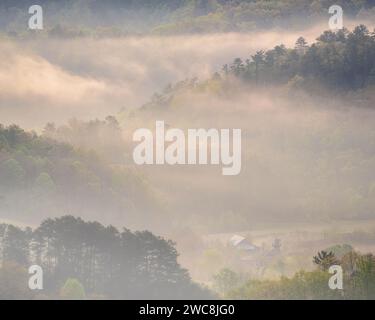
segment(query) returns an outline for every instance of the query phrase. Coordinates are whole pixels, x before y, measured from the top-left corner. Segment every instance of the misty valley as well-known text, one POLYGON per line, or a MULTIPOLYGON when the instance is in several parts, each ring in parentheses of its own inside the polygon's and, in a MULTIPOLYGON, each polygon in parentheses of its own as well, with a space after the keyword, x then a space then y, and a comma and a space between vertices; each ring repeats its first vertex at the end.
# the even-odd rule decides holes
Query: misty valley
POLYGON ((134 132, 133 140, 142 142, 133 150, 133 158, 136 164, 140 165, 147 164, 154 164, 154 149, 155 151, 155 164, 160 165, 166 164, 173 165, 177 164, 182 165, 186 164, 193 165, 197 164, 204 165, 209 163, 212 165, 219 165, 221 161, 226 167, 222 169, 222 175, 235 175, 239 174, 241 167, 241 133, 240 129, 233 129, 232 138, 232 143, 230 142, 231 136, 230 129, 220 129, 220 133, 217 129, 189 129, 187 133, 187 140, 184 133, 181 129, 171 128, 165 131, 165 123, 162 121, 155 121, 155 148, 153 142, 154 138, 153 133, 147 129, 139 129, 134 132), (184 151, 187 150, 187 158, 184 151), (233 151, 230 150, 232 145, 233 151))
MULTIPOLYGON (((191 300, 371 300, 375 298, 375 3, 371 0, 316 1, 272 0, 107 0, 41 0, 37 11, 29 11, 29 0, 0 2, 0 300, 131 300, 136 299, 191 300), (30 287, 30 270, 36 270, 34 284, 30 287), (34 29, 27 25, 32 16, 34 29)), ((145 304, 140 314, 174 316, 177 309, 170 306, 145 304)))

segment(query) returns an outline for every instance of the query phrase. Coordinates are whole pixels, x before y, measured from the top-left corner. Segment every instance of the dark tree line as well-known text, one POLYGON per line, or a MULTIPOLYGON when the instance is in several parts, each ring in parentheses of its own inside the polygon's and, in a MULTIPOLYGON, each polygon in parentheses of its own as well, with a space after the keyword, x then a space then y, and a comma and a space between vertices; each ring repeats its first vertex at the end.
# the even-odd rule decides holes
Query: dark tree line
POLYGON ((299 38, 296 43, 295 48, 287 48, 283 45, 276 46, 273 50, 259 51, 244 61, 239 58, 235 59, 232 64, 223 66, 223 72, 226 76, 230 75, 259 84, 276 84, 292 82, 307 85, 317 83, 338 89, 358 89, 363 88, 370 84, 375 84, 375 32, 370 32, 365 25, 359 25, 351 32, 345 29, 336 32, 326 31, 318 38, 316 43, 309 46, 303 37, 299 38))
POLYGON ((276 85, 286 86, 295 89, 301 88, 308 92, 317 92, 318 94, 327 90, 337 93, 344 91, 356 90, 373 87, 375 83, 375 32, 370 32, 365 25, 359 25, 351 32, 345 29, 336 32, 326 31, 319 36, 313 44, 309 45, 303 37, 298 38, 293 49, 281 44, 268 51, 259 50, 246 59, 238 58, 234 59, 232 63, 223 65, 221 72, 215 72, 209 80, 188 79, 169 85, 161 92, 153 95, 149 102, 143 105, 141 110, 170 107, 175 97, 184 92, 209 90, 213 87, 217 87, 216 92, 227 94, 238 87, 238 82, 232 80, 237 79, 246 85, 252 86, 256 85, 265 87, 276 85))
POLYGON ((68 278, 76 278, 81 282, 87 293, 116 299, 143 298, 209 298, 209 293, 192 282, 187 271, 179 266, 177 260, 178 254, 172 241, 158 237, 148 231, 135 232, 125 229, 121 231, 112 226, 106 227, 97 222, 86 222, 81 219, 70 216, 64 216, 60 218, 44 220, 34 231, 29 228, 23 230, 12 225, 0 224, 0 242, 1 264, 12 262, 27 268, 33 264, 38 264, 43 268, 45 289, 52 297, 60 289, 68 278))

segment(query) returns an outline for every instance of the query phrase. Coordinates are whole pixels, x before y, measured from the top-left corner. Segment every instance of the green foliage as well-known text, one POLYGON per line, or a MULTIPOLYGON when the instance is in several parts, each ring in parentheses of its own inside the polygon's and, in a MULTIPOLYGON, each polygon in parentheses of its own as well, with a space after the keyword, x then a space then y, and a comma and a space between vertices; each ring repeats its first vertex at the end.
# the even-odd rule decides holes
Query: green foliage
POLYGON ((2 162, 0 166, 0 175, 1 175, 0 179, 7 182, 9 185, 9 187, 13 188, 22 186, 23 181, 25 177, 25 171, 18 161, 12 158, 11 158, 2 162))
POLYGON ((86 297, 85 290, 83 286, 78 280, 73 278, 68 278, 70 279, 67 279, 64 285, 61 289, 60 293, 60 297, 65 300, 84 300, 86 297))
POLYGON ((141 110, 162 109, 171 108, 187 93, 195 93, 206 92, 224 97, 229 95, 238 93, 239 82, 249 87, 258 86, 264 87, 277 85, 285 87, 294 93, 298 90, 304 90, 310 93, 331 91, 340 92, 351 90, 359 91, 364 88, 372 88, 375 84, 375 33, 370 31, 363 25, 359 25, 351 32, 345 29, 337 32, 327 31, 318 37, 317 41, 309 46, 303 37, 298 38, 294 48, 288 48, 281 44, 270 50, 257 52, 246 59, 235 58, 232 63, 223 66, 220 74, 216 72, 210 79, 199 82, 197 78, 187 79, 167 86, 163 92, 154 94, 151 100, 143 106, 141 110))
POLYGON ((243 286, 230 292, 226 297, 233 299, 312 299, 333 299, 341 297, 340 293, 332 290, 328 287, 329 274, 322 271, 314 271, 312 272, 300 271, 291 278, 282 277, 280 280, 250 280, 243 286))
POLYGON ((42 195, 46 193, 52 193, 56 190, 56 186, 54 182, 48 173, 44 172, 42 172, 36 179, 34 188, 42 195))
POLYGON ((287 27, 311 25, 320 18, 327 19, 328 13, 328 8, 332 5, 340 5, 348 16, 355 16, 362 10, 371 8, 374 4, 370 1, 358 1, 354 0, 344 1, 334 1, 318 0, 314 1, 304 0, 272 0, 236 1, 219 0, 217 1, 187 1, 185 5, 176 10, 171 16, 172 17, 168 23, 159 25, 153 30, 158 33, 183 33, 237 31, 246 31, 258 29, 267 29, 275 27, 287 27))
MULTIPOLYGON (((48 27, 43 33, 55 37, 106 36, 121 36, 131 33, 146 33, 153 32, 166 34, 208 32, 245 31, 257 29, 267 29, 277 27, 306 27, 322 19, 327 20, 329 6, 334 5, 341 5, 347 17, 354 17, 368 10, 370 20, 373 15, 371 9, 374 5, 373 0, 251 0, 157 0, 127 1, 109 0, 104 2, 99 0, 89 1, 75 1, 64 0, 58 1, 44 1, 39 2, 49 13, 48 27)), ((0 4, 0 12, 4 17, 2 22, 9 35, 21 35, 25 34, 23 26, 25 17, 24 9, 28 4, 24 1, 17 1, 17 4, 3 0, 0 4)))
POLYGON ((129 166, 117 164, 124 155, 124 151, 118 146, 123 142, 118 139, 118 124, 115 118, 107 117, 106 121, 95 121, 87 123, 71 122, 69 126, 55 128, 53 124, 48 124, 42 137, 34 133, 29 133, 14 125, 7 127, 0 126, 0 140, 2 144, 0 151, 0 193, 2 197, 0 208, 6 208, 8 214, 17 219, 21 215, 39 219, 48 216, 54 216, 68 212, 79 212, 80 216, 100 217, 103 212, 116 217, 127 213, 128 222, 132 227, 145 214, 153 211, 153 218, 157 216, 158 205, 151 190, 139 175, 129 166), (96 142, 99 155, 93 151, 96 142), (106 158, 101 154, 106 154, 111 161, 106 158), (74 146, 67 143, 73 143, 75 138, 74 146))
POLYGON ((326 31, 318 38, 316 43, 309 46, 303 38, 299 38, 294 49, 289 49, 282 45, 277 46, 273 49, 265 52, 259 51, 244 62, 237 57, 230 66, 224 66, 223 71, 227 78, 234 77, 239 78, 247 82, 265 85, 280 84, 288 83, 292 87, 307 87, 315 83, 334 89, 355 90, 375 83, 375 33, 370 33, 364 25, 359 25, 351 32, 345 29, 336 32, 326 31))
POLYGON ((229 269, 225 268, 225 269, 220 270, 220 272, 213 277, 214 281, 214 286, 215 290, 221 294, 223 296, 224 296, 230 291, 239 286, 241 279, 241 277, 235 272, 229 269))
POLYGON ((26 266, 29 259, 29 247, 28 247, 31 235, 31 231, 29 229, 23 230, 18 227, 12 225, 4 224, 0 224, 0 234, 1 244, 2 260, 20 265, 26 266))
POLYGON ((345 273, 346 285, 345 296, 352 299, 375 299, 375 259, 372 254, 368 254, 362 255, 358 253, 354 252, 350 252, 342 258, 342 262, 345 273))
POLYGON ((0 268, 0 300, 20 300, 29 299, 33 298, 33 294, 31 290, 27 286, 29 275, 26 268, 14 262, 7 262, 2 264, 0 268))
POLYGON ((333 261, 334 257, 326 252, 322 251, 316 256, 318 260, 324 262, 324 267, 318 262, 318 270, 309 272, 304 271, 300 271, 290 278, 282 277, 278 280, 260 280, 250 279, 243 285, 227 293, 225 297, 236 299, 375 299, 375 257, 371 254, 363 254, 353 251, 348 252, 339 260, 333 261), (328 272, 328 262, 334 264, 340 264, 343 269, 343 290, 333 290, 328 287, 328 280, 333 275, 328 272))

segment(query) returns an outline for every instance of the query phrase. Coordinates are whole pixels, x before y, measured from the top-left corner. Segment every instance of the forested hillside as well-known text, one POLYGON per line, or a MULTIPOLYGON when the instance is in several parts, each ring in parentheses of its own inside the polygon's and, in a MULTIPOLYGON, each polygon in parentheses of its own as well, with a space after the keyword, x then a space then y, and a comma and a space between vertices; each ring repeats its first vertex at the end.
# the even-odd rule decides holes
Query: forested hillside
POLYGON ((47 133, 43 136, 27 132, 14 125, 7 127, 0 126, 0 215, 8 218, 25 222, 39 222, 42 218, 66 214, 78 214, 82 217, 100 218, 104 221, 121 221, 133 227, 144 218, 152 223, 158 216, 158 205, 151 189, 135 171, 123 165, 113 165, 108 161, 89 148, 77 147, 48 138, 47 133))
MULTIPOLYGON (((184 219, 192 219, 194 224, 199 224, 187 204, 167 215, 164 206, 165 201, 172 202, 170 198, 160 198, 159 181, 151 185, 132 168, 131 147, 132 129, 135 123, 143 123, 146 117, 165 117, 173 123, 181 114, 181 119, 187 119, 186 111, 192 108, 191 102, 205 94, 203 102, 197 102, 193 112, 188 114, 204 120, 205 109, 198 105, 210 106, 212 99, 219 99, 221 103, 237 101, 245 91, 275 89, 275 95, 281 87, 284 95, 293 92, 295 98, 287 103, 311 104, 313 96, 322 97, 323 101, 330 101, 332 95, 346 95, 345 100, 356 108, 360 106, 372 108, 374 99, 372 93, 375 77, 375 39, 373 33, 362 25, 351 31, 345 29, 337 32, 327 31, 321 34, 315 43, 309 44, 302 37, 297 40, 295 47, 289 48, 281 44, 270 50, 257 52, 247 57, 239 57, 206 80, 190 79, 168 86, 164 91, 155 95, 140 111, 124 112, 118 115, 124 125, 122 129, 115 117, 108 117, 104 120, 81 121, 73 120, 64 125, 57 126, 52 123, 47 124, 41 136, 34 133, 28 133, 16 126, 2 127, 0 134, 0 210, 5 218, 33 222, 51 215, 78 214, 84 217, 103 218, 105 222, 120 221, 130 226, 137 226, 140 221, 154 227, 163 226, 170 218, 180 224, 181 212, 187 210, 184 219), (311 97, 301 101, 297 92, 307 94, 311 97)), ((348 157, 352 168, 364 171, 363 158, 375 150, 373 140, 368 138, 368 134, 345 126, 340 134, 331 135, 330 131, 319 131, 312 137, 307 129, 304 149, 308 144, 315 151, 312 155, 314 162, 306 164, 306 168, 317 168, 322 180, 333 181, 328 177, 334 174, 337 163, 348 157), (337 144, 333 151, 338 153, 331 156, 332 167, 323 173, 320 167, 326 151, 332 152, 331 143, 337 144), (350 137, 353 144, 344 143, 344 137, 350 137), (366 148, 359 142, 367 139, 366 148)), ((345 201, 349 201, 355 208, 354 212, 347 206, 343 209, 322 209, 317 202, 317 216, 366 216, 371 208, 373 189, 370 173, 357 180, 355 186, 348 175, 345 201), (359 208, 353 198, 367 199, 359 208)), ((212 227, 217 224, 228 226, 227 218, 217 219, 217 215, 225 215, 214 210, 211 215, 205 208, 199 219, 210 219, 212 227)), ((256 200, 229 222, 236 226, 245 223, 251 213, 257 210, 249 210, 256 200)), ((303 215, 304 210, 292 208, 288 215, 303 215)), ((325 198, 321 185, 317 182, 313 188, 325 198)), ((303 194, 308 208, 309 196, 303 194)), ((263 142, 258 148, 263 148, 268 142, 263 142)), ((371 168, 371 161, 367 161, 367 167, 371 168)), ((293 145, 290 135, 288 145, 293 145)), ((248 103, 244 112, 249 112, 248 103)), ((290 151, 298 152, 299 147, 290 151)), ((222 112, 230 112, 226 107, 222 112)), ((334 193, 339 192, 332 186, 334 193)), ((206 200, 198 203, 204 205, 206 200)))
POLYGON ((360 89, 375 84, 375 33, 368 30, 366 26, 360 25, 351 32, 345 29, 336 32, 326 31, 317 38, 317 42, 309 46, 304 38, 300 37, 296 43, 295 48, 287 48, 282 45, 276 47, 272 50, 264 51, 259 51, 244 61, 238 57, 230 66, 225 65, 223 69, 226 75, 230 74, 253 83, 267 85, 289 83, 307 88, 318 83, 322 86, 328 86, 329 89, 350 90, 360 89))
POLYGON ((175 101, 179 95, 191 90, 197 92, 212 92, 218 94, 228 94, 238 88, 238 82, 250 88, 257 86, 264 88, 280 85, 290 89, 302 89, 311 93, 319 91, 322 95, 332 90, 337 93, 349 90, 354 92, 361 89, 370 88, 375 85, 375 30, 371 31, 364 25, 359 25, 351 31, 344 29, 337 31, 325 31, 318 37, 314 43, 310 44, 302 37, 298 38, 293 49, 281 44, 270 50, 260 50, 248 57, 237 57, 232 63, 226 64, 208 80, 189 79, 167 86, 163 92, 155 94, 150 102, 144 105, 144 109, 156 107, 166 107, 175 101))
POLYGON ((340 299, 375 298, 375 230, 375 0, 40 0, 43 10, 43 29, 29 29, 29 6, 37 3, 31 0, 0 0, 0 298, 51 299, 135 299, 216 298, 200 282, 224 298, 247 299, 340 299), (28 268, 33 264, 41 266, 44 272, 44 291, 28 289, 28 268), (343 267, 344 291, 328 289, 329 267, 332 263, 343 267), (343 29, 333 29, 329 6, 336 4, 343 8, 343 29), (232 166, 238 169, 232 177, 222 173, 232 166), (193 132, 199 132, 199 139, 194 139, 193 132))
MULTIPOLYGON (((236 59, 206 79, 187 79, 167 86, 164 91, 156 94, 132 117, 124 115, 124 122, 163 118, 173 126, 185 128, 238 126, 243 129, 243 160, 246 165, 242 173, 231 186, 233 194, 226 193, 232 181, 216 181, 215 186, 223 195, 221 199, 210 198, 210 194, 201 198, 200 191, 195 194, 190 190, 181 200, 189 196, 198 199, 193 211, 189 202, 184 208, 176 207, 175 212, 184 211, 184 221, 190 217, 190 225, 201 225, 220 226, 218 230, 252 227, 264 218, 273 221, 280 219, 290 220, 359 219, 371 217, 373 208, 375 151, 372 110, 374 106, 375 39, 373 33, 362 24, 351 31, 343 30, 336 33, 329 31, 322 33, 314 43, 309 44, 303 38, 297 39, 295 47, 289 48, 281 44, 270 50, 256 52, 236 59), (233 197, 243 204, 240 209, 233 197)), ((188 174, 179 176, 182 181, 194 174, 193 170, 188 174)), ((207 179, 207 185, 211 187, 207 173, 196 178, 207 179)))

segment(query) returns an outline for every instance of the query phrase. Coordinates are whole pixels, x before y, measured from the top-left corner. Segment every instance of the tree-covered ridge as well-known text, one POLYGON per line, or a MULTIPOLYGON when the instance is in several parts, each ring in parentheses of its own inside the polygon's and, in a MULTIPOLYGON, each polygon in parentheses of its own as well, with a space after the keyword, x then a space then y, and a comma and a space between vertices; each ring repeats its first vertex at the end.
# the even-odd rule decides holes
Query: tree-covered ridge
POLYGON ((370 33, 366 26, 360 25, 351 32, 345 29, 336 32, 326 31, 317 38, 317 42, 309 46, 304 38, 300 37, 296 42, 295 48, 287 48, 281 45, 267 51, 259 51, 244 61, 238 57, 231 65, 225 65, 223 69, 226 76, 231 75, 256 84, 281 84, 291 82, 298 85, 319 83, 335 89, 354 90, 375 84, 375 31, 370 33))
POLYGON ((115 116, 108 116, 103 120, 98 119, 87 121, 87 122, 74 119, 69 120, 66 124, 58 126, 52 122, 46 124, 43 131, 43 137, 49 138, 61 142, 68 144, 79 149, 94 150, 102 158, 106 159, 108 162, 117 164, 124 163, 124 159, 126 159, 127 153, 124 147, 124 142, 120 125, 115 116))
POLYGON ((131 225, 141 217, 150 213, 150 208, 153 207, 153 214, 156 215, 157 207, 150 190, 141 178, 130 167, 108 164, 94 152, 87 149, 74 147, 66 143, 58 142, 47 137, 24 131, 15 124, 8 127, 0 126, 0 212, 16 220, 21 217, 23 221, 34 221, 41 218, 66 214, 79 214, 83 217, 87 216, 99 218, 105 221, 114 221, 111 219, 121 219, 131 225))
MULTIPOLYGON (((44 287, 43 294, 50 298, 58 298, 60 293, 62 298, 75 298, 69 295, 69 286, 77 286, 74 281, 80 284, 89 298, 132 299, 136 298, 149 299, 209 298, 210 294, 191 281, 187 270, 181 268, 177 261, 178 254, 172 241, 156 236, 148 231, 131 232, 127 229, 119 230, 112 226, 105 226, 97 222, 86 222, 81 219, 70 216, 64 216, 60 218, 44 220, 34 231, 30 228, 22 229, 13 225, 5 224, 0 224, 0 241, 1 259, 0 278, 1 286, 5 283, 16 279, 3 279, 7 271, 6 266, 10 264, 26 268, 33 264, 38 264, 43 268, 44 276, 44 287)), ((1 299, 9 298, 17 288, 11 286, 7 292, 1 292, 1 299)), ((17 292, 19 298, 27 298, 30 294, 25 281, 24 286, 24 292, 17 292)), ((24 277, 28 271, 20 269, 19 276, 24 277)))
POLYGON ((359 25, 352 31, 345 29, 337 31, 326 31, 317 38, 315 43, 309 45, 303 37, 298 38, 293 49, 281 44, 270 50, 265 51, 260 50, 246 58, 235 58, 232 63, 224 65, 222 69, 214 74, 209 80, 187 79, 166 87, 161 93, 156 93, 149 102, 144 105, 142 109, 151 109, 155 107, 163 107, 170 106, 175 101, 176 97, 187 91, 198 93, 204 91, 212 92, 221 94, 230 92, 232 88, 238 86, 238 82, 234 82, 235 79, 248 86, 260 86, 265 87, 275 85, 280 85, 292 89, 304 89, 309 92, 317 89, 332 90, 340 92, 351 90, 355 91, 360 89, 371 88, 375 83, 375 29, 372 33, 363 25, 359 25))
MULTIPOLYGON (((328 8, 333 4, 342 6, 346 17, 362 17, 369 20, 375 14, 373 8, 375 4, 373 0, 281 0, 160 0, 156 1, 150 0, 136 1, 132 0, 88 1, 66 0, 62 1, 50 0, 39 1, 48 15, 46 19, 46 31, 52 35, 63 36, 100 35, 118 35, 130 33, 159 33, 164 34, 210 32, 243 31, 276 27, 299 27, 313 24, 323 18, 325 22, 328 17, 328 8)), ((0 24, 5 31, 24 33, 24 23, 20 22, 27 18, 27 8, 34 3, 27 0, 21 1, 2 1, 0 5, 0 11, 4 16, 0 24)))

